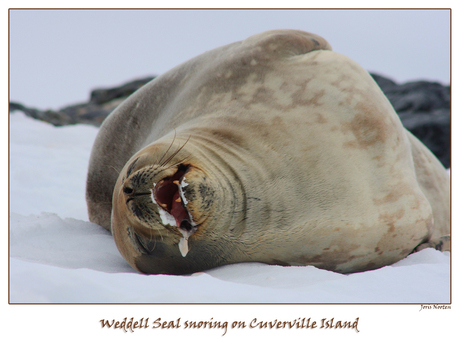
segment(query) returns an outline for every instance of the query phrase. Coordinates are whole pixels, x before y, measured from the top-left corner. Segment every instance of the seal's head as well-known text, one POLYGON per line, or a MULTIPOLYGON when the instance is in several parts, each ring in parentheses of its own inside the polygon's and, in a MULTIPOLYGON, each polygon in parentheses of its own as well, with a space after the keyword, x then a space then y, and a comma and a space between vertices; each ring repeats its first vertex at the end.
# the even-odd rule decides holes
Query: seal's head
MULTIPOLYGON (((186 141, 174 151, 174 142, 158 142, 146 147, 134 155, 122 170, 115 187, 113 197, 112 232, 118 248, 129 264, 141 272, 179 274, 190 273, 215 267, 232 261, 235 255, 225 252, 226 239, 216 233, 213 227, 217 224, 222 225, 226 222, 216 223, 220 215, 213 213, 226 199, 225 191, 226 184, 219 181, 214 183, 217 177, 210 173, 210 167, 203 167, 197 156, 192 156, 187 149, 191 147, 186 141)), ((233 254, 236 247, 230 247, 233 254)), ((230 194, 233 190, 227 190, 230 194)))

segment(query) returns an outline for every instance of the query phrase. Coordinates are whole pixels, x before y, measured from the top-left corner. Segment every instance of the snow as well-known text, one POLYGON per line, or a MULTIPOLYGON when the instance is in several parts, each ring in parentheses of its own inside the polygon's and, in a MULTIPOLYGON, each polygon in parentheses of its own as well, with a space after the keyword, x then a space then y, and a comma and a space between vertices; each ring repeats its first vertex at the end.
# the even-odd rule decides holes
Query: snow
POLYGON ((187 276, 145 275, 135 272, 125 261, 119 253, 110 233, 88 220, 84 195, 86 173, 91 147, 98 130, 94 127, 81 125, 56 128, 51 125, 31 119, 18 112, 10 115, 10 297, 10 303, 34 303, 38 302, 67 303, 412 303, 450 303, 450 252, 442 253, 431 248, 413 254, 393 265, 367 272, 345 275, 311 267, 291 267, 271 266, 257 263, 235 264, 187 276))

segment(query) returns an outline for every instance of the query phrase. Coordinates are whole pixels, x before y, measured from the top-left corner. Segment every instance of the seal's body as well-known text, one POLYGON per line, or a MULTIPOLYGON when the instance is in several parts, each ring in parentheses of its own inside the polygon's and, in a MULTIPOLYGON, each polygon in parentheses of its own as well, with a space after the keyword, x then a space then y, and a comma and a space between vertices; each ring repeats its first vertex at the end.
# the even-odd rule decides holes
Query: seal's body
POLYGON ((344 273, 373 269, 396 262, 415 250, 428 246, 437 246, 450 231, 449 205, 450 191, 448 174, 431 152, 405 129, 387 99, 367 72, 349 58, 333 52, 327 42, 319 36, 300 31, 277 30, 262 33, 249 38, 205 53, 173 69, 139 89, 112 113, 103 124, 93 147, 87 181, 87 201, 90 220, 111 230, 119 250, 131 266, 144 273, 186 274, 236 262, 259 262, 284 265, 309 265, 344 273))

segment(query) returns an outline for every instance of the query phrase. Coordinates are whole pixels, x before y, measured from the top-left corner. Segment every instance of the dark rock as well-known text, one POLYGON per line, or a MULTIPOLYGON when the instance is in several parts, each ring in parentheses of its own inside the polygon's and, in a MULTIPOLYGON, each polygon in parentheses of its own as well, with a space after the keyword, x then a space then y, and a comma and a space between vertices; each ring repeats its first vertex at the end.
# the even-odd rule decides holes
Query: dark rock
POLYGON ((405 83, 400 85, 391 80, 376 74, 371 74, 391 103, 398 114, 404 126, 420 140, 430 149, 446 168, 450 168, 451 164, 451 94, 450 86, 444 86, 436 82, 418 81, 405 83))
POLYGON ((375 81, 379 86, 382 90, 385 93, 394 88, 398 86, 397 83, 390 79, 377 74, 375 74, 371 73, 371 75, 375 81))
POLYGON ((450 87, 443 86, 438 83, 432 83, 424 81, 414 82, 403 84, 389 91, 385 92, 388 98, 394 107, 395 111, 400 112, 427 112, 439 109, 450 109, 450 87))
POLYGON ((10 112, 17 110, 22 111, 28 116, 37 119, 48 122, 56 126, 60 126, 83 123, 99 127, 107 116, 124 100, 131 94, 155 77, 147 77, 139 80, 132 81, 118 87, 103 89, 96 89, 91 92, 89 102, 65 107, 57 111, 51 110, 41 111, 34 108, 29 108, 19 103, 10 102, 10 112))
POLYGON ((450 168, 451 162, 451 117, 449 109, 441 109, 431 112, 404 112, 399 115, 403 125, 428 147, 431 151, 441 162, 446 168, 450 168))
POLYGON ((154 78, 155 77, 147 77, 142 79, 136 80, 125 84, 118 87, 106 89, 96 89, 91 92, 90 98, 90 102, 96 104, 100 105, 111 101, 116 99, 125 98, 154 78))
MULTIPOLYGON (((451 95, 450 86, 444 86, 435 82, 420 81, 398 84, 392 80, 376 74, 371 75, 388 98, 398 114, 404 126, 418 138, 433 152, 446 168, 450 168, 451 156, 451 95)), ((10 112, 17 110, 23 111, 27 115, 33 118, 45 121, 57 126, 82 123, 96 126, 100 126, 107 115, 115 109, 122 101, 139 88, 155 77, 147 77, 142 79, 136 80, 117 87, 100 89, 95 89, 91 93, 89 102, 66 107, 57 111, 49 110, 43 111, 33 108, 29 108, 19 103, 10 102, 10 112)))

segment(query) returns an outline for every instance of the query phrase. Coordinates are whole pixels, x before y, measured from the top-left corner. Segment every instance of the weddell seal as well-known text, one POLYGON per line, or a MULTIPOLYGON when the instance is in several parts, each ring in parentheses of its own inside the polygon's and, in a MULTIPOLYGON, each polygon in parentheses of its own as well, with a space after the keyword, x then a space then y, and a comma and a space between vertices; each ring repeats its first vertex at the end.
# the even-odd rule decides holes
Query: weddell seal
POLYGON ((447 249, 450 237, 450 179, 444 168, 428 149, 404 128, 388 100, 368 73, 349 58, 334 52, 326 40, 316 35, 296 30, 275 30, 262 33, 199 55, 151 81, 131 95, 105 120, 94 143, 89 165, 86 196, 90 220, 110 230, 120 252, 132 267, 143 273, 187 274, 238 262, 259 262, 279 265, 312 266, 343 273, 369 270, 394 263, 416 250, 427 246, 447 249))

